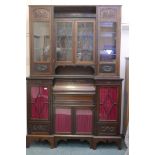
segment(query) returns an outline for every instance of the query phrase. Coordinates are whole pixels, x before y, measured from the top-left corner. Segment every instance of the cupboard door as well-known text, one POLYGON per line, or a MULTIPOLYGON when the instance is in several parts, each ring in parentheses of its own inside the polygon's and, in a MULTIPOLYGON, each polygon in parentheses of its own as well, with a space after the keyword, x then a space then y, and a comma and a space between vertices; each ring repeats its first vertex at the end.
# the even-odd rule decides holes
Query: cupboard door
POLYGON ((56 20, 56 62, 59 63, 68 63, 73 61, 73 31, 72 33, 73 29, 73 22, 66 21, 56 20))
POLYGON ((49 116, 49 91, 48 87, 44 86, 32 86, 31 89, 31 120, 48 120, 49 116))
POLYGON ((51 74, 52 70, 51 65, 52 56, 52 52, 51 35, 53 35, 52 28, 53 30, 53 19, 52 21, 53 15, 53 8, 51 7, 46 7, 38 6, 39 7, 32 6, 34 7, 30 7, 30 40, 31 64, 31 75, 46 75, 51 74))
POLYGON ((118 88, 117 86, 113 87, 112 86, 106 87, 108 86, 104 86, 99 88, 99 97, 100 101, 99 102, 99 113, 98 115, 99 121, 117 121, 118 119, 118 88))
POLYGON ((93 123, 93 111, 90 109, 77 109, 76 112, 76 121, 75 119, 76 123, 76 134, 90 134, 92 133, 93 123))
POLYGON ((98 8, 97 6, 97 15, 98 35, 98 62, 99 60, 98 68, 98 72, 99 74, 110 75, 119 75, 119 66, 120 48, 120 8, 118 7, 106 6, 108 7, 103 6, 99 6, 98 8))
POLYGON ((60 107, 58 108, 59 107, 55 108, 55 133, 71 133, 71 108, 62 108, 60 107))
POLYGON ((76 63, 93 63, 94 61, 95 45, 95 21, 77 21, 76 24, 76 53, 75 58, 76 56, 76 63))

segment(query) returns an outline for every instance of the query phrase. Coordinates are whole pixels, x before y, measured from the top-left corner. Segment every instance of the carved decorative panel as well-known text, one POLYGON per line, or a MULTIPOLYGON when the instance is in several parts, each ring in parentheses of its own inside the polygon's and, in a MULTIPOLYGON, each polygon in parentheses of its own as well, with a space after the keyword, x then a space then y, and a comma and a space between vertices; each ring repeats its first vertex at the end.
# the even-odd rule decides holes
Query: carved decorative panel
POLYGON ((100 126, 99 129, 99 133, 98 131, 99 135, 113 135, 117 133, 117 129, 116 126, 100 126))
POLYGON ((102 132, 109 133, 113 133, 115 131, 115 127, 108 126, 104 126, 103 128, 102 126, 102 132))
POLYGON ((47 64, 35 64, 34 66, 34 70, 38 72, 47 72, 49 69, 47 64))
POLYGON ((38 9, 34 9, 32 13, 33 20, 34 19, 49 19, 50 14, 49 11, 49 10, 42 8, 36 8, 38 9))
POLYGON ((49 130, 49 125, 46 125, 44 124, 45 125, 41 124, 37 125, 39 124, 33 124, 31 128, 31 131, 34 132, 45 132, 49 130))
POLYGON ((115 64, 100 64, 99 68, 99 72, 102 73, 115 73, 115 64))
POLYGON ((116 20, 117 16, 117 9, 116 8, 112 8, 108 7, 110 8, 105 7, 101 7, 99 11, 99 15, 102 21, 103 20, 112 20, 110 19, 115 20, 116 20))

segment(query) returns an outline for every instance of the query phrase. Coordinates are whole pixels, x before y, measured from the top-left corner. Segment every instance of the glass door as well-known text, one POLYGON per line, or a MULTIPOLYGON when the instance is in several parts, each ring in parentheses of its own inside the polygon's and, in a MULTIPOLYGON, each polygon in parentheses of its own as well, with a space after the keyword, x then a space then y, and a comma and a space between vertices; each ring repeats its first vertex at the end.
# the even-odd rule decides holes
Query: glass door
POLYGON ((106 21, 100 21, 102 22, 98 23, 99 25, 98 42, 99 60, 99 72, 102 73, 115 73, 116 67, 115 62, 116 64, 116 22, 106 21))
POLYGON ((50 51, 49 53, 50 47, 50 42, 49 27, 49 23, 47 22, 43 22, 39 21, 41 22, 33 22, 33 38, 34 50, 33 48, 34 54, 33 61, 38 63, 41 62, 41 63, 43 62, 45 63, 50 61, 50 51))
POLYGON ((89 20, 91 21, 77 21, 76 24, 76 43, 75 41, 76 47, 76 55, 75 53, 76 59, 76 63, 93 63, 94 61, 95 45, 95 21, 89 20))
POLYGON ((66 21, 56 20, 56 62, 59 63, 66 63, 70 62, 70 64, 73 60, 73 32, 72 34, 73 28, 73 22, 66 21))

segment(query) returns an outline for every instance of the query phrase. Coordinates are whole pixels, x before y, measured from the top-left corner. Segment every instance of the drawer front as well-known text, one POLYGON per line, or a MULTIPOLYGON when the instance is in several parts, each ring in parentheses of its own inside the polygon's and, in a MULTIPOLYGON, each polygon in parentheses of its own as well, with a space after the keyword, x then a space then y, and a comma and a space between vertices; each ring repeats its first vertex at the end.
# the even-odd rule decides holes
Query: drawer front
POLYGON ((118 133, 118 125, 112 125, 108 124, 110 125, 98 125, 97 128, 97 135, 117 135, 118 133))
POLYGON ((64 95, 62 95, 58 94, 60 95, 54 95, 54 103, 80 103, 78 104, 88 103, 93 104, 94 100, 94 96, 92 95, 72 95, 74 94, 70 95, 72 94, 64 95))

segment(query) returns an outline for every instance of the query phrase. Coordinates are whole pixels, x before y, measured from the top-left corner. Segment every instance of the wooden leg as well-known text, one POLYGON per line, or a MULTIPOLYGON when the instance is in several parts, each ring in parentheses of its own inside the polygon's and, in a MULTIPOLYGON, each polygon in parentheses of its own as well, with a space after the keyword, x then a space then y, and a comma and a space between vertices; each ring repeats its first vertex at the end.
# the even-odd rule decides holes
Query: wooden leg
POLYGON ((92 138, 89 142, 90 148, 93 148, 93 141, 92 138))
POLYGON ((58 139, 54 138, 54 148, 58 147, 57 146, 57 140, 58 139))
POLYGON ((121 150, 122 148, 121 140, 120 139, 117 143, 116 141, 118 149, 121 150))
POLYGON ((26 148, 29 148, 31 144, 31 140, 30 137, 26 137, 26 148))
POLYGON ((93 140, 92 143, 92 149, 96 150, 96 141, 93 140))
POLYGON ((49 140, 51 148, 51 149, 55 148, 54 141, 54 137, 50 138, 50 142, 49 140))

